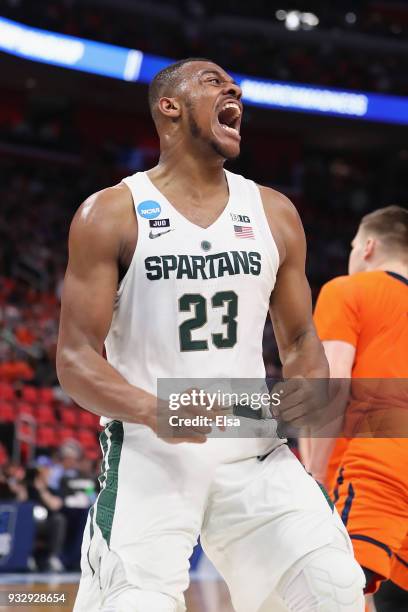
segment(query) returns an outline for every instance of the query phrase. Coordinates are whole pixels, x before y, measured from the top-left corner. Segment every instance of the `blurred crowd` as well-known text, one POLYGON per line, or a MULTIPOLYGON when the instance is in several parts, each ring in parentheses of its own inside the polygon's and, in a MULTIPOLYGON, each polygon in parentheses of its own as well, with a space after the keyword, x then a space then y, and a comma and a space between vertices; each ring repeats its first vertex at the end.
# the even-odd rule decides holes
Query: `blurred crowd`
POLYGON ((55 385, 56 381, 54 364, 58 326, 59 302, 61 283, 65 262, 67 229, 71 210, 66 185, 71 183, 73 176, 62 168, 50 173, 44 166, 42 172, 26 163, 24 167, 17 161, 2 159, 0 163, 0 195, 2 202, 0 217, 0 378, 13 382, 21 379, 36 384, 55 385))
POLYGON ((32 549, 28 562, 28 568, 32 571, 43 570, 60 572, 67 568, 78 568, 80 540, 89 507, 95 502, 99 485, 95 476, 95 463, 84 455, 80 446, 75 440, 66 442, 50 456, 42 454, 24 467, 21 463, 10 461, 0 462, 0 500, 5 501, 28 502, 33 504, 33 515, 35 532, 32 549))
POLYGON ((30 25, 175 58, 190 56, 209 56, 229 69, 273 79, 408 95, 408 55, 407 50, 408 6, 403 3, 368 0, 350 1, 334 4, 320 0, 296 1, 287 6, 281 2, 258 0, 249 3, 242 0, 226 0, 219 2, 212 0, 160 0, 152 6, 145 2, 115 2, 108 0, 102 3, 78 0, 45 0, 41 3, 28 0, 2 0, 2 15, 30 25), (399 44, 391 56, 384 52, 381 41, 399 44), (300 15, 309 15, 303 26, 300 15), (367 44, 371 37, 374 44, 367 44), (286 17, 291 12, 292 19, 286 17))

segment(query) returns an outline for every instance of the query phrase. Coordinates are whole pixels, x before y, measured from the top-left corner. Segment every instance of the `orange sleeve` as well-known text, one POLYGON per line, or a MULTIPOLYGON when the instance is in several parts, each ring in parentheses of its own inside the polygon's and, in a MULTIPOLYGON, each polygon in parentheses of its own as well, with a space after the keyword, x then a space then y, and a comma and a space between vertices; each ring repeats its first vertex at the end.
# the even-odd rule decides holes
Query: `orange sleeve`
POLYGON ((314 320, 318 334, 321 340, 337 340, 347 342, 356 347, 360 330, 360 320, 356 290, 356 286, 350 277, 339 277, 330 281, 323 286, 318 297, 314 313, 314 320))

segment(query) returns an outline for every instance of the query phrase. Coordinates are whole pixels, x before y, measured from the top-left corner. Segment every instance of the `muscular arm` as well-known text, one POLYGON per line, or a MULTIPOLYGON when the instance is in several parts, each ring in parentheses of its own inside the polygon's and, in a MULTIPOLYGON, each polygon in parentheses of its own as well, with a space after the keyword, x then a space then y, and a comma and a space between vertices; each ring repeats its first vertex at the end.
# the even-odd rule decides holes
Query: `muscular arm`
POLYGON ((103 347, 111 322, 118 281, 118 265, 124 236, 129 230, 134 213, 130 193, 123 184, 100 192, 88 199, 79 209, 72 222, 69 241, 69 260, 64 283, 57 357, 57 372, 62 387, 78 404, 96 414, 130 422, 142 423, 153 427, 153 418, 155 414, 156 399, 144 391, 129 384, 102 356, 103 347))
POLYGON ((343 426, 343 417, 349 399, 351 376, 355 355, 355 346, 343 341, 330 340, 322 342, 329 365, 331 378, 341 379, 340 383, 336 390, 336 394, 329 407, 333 414, 340 415, 337 419, 329 423, 327 427, 319 433, 319 437, 302 440, 300 448, 302 460, 306 468, 316 479, 325 484, 328 463, 335 445, 336 439, 343 426))
POLYGON ((270 189, 261 188, 261 192, 266 214, 280 254, 280 265, 270 304, 270 314, 282 364, 284 377, 301 376, 307 378, 329 378, 329 369, 322 345, 317 335, 312 318, 312 308, 310 288, 305 273, 306 242, 302 225, 296 210, 291 202, 284 196, 270 189))

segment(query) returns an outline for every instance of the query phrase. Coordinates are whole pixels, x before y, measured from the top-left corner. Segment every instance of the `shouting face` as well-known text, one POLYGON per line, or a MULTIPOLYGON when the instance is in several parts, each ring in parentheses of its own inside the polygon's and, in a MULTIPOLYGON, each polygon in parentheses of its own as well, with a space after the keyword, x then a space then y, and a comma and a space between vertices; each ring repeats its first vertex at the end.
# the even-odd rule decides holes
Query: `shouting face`
MULTIPOLYGON (((182 67, 179 82, 173 98, 166 100, 173 100, 173 105, 177 114, 173 116, 173 121, 177 121, 184 137, 204 150, 211 150, 224 159, 235 159, 240 154, 240 129, 243 109, 241 100, 242 92, 240 88, 228 74, 215 63, 204 61, 191 61, 182 67)), ((161 99, 160 106, 165 99, 161 99)))

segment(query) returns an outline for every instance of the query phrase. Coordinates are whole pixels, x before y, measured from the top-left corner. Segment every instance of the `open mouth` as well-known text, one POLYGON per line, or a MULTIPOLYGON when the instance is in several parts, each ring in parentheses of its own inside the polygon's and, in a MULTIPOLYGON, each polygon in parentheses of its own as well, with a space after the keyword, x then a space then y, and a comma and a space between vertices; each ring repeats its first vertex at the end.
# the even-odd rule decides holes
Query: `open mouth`
POLYGON ((218 114, 217 118, 220 125, 223 129, 232 134, 239 136, 239 132, 241 117, 241 109, 238 103, 234 102, 226 102, 223 106, 218 114))

